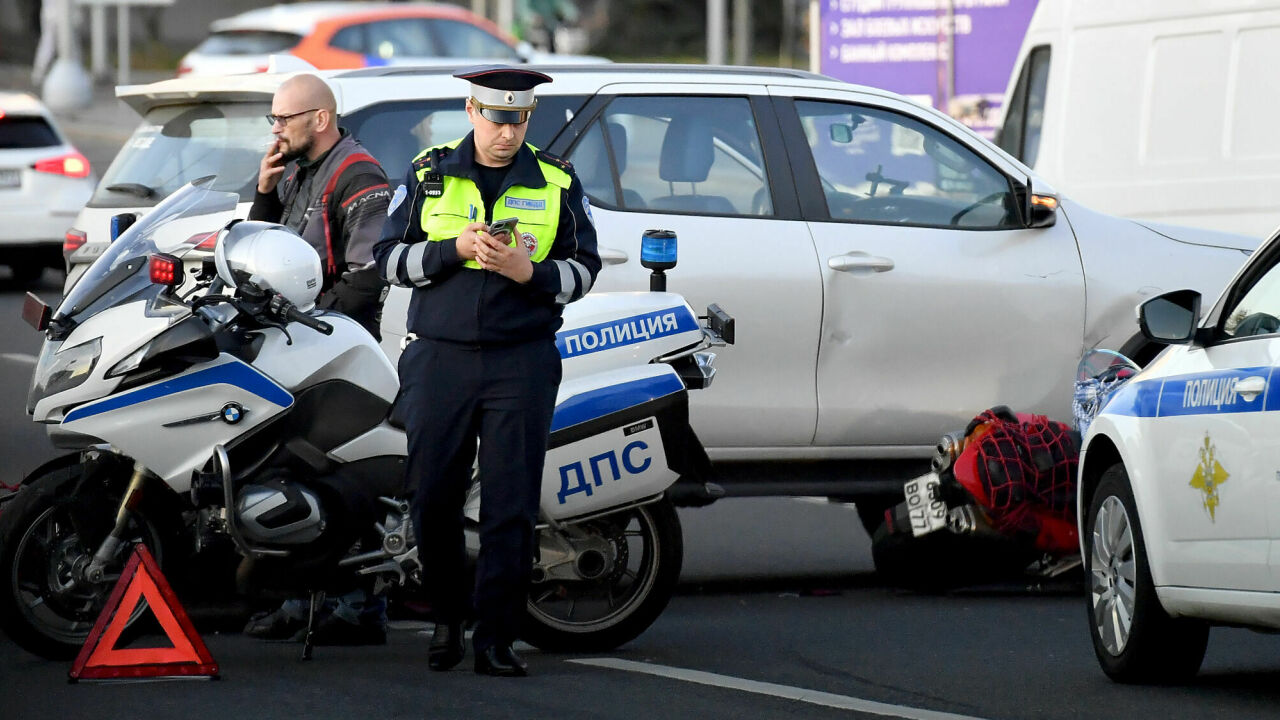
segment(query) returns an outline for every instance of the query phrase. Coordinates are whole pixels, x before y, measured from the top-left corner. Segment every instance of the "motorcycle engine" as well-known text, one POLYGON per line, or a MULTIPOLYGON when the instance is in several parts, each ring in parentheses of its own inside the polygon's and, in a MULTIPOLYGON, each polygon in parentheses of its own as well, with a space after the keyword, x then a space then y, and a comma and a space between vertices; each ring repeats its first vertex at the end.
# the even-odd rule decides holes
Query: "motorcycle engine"
POLYGON ((296 483, 289 483, 278 480, 269 480, 260 484, 247 485, 241 490, 236 506, 236 513, 241 528, 246 537, 255 542, 267 544, 304 544, 316 540, 324 530, 325 523, 319 500, 312 491, 296 483))

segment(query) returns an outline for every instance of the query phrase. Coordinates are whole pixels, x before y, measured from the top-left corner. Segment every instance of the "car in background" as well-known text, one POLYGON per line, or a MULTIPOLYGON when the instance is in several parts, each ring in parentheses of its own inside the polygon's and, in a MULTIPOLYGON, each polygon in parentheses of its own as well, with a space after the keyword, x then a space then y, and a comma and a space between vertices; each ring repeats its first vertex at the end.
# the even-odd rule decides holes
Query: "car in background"
POLYGON ((83 242, 83 236, 70 234, 68 229, 92 194, 96 182, 87 159, 71 145, 58 129, 52 115, 39 100, 30 94, 0 92, 0 264, 8 265, 15 280, 29 282, 39 278, 47 267, 62 268, 64 243, 74 245, 83 242))
POLYGON ((1112 394, 1085 433, 1079 467, 1078 506, 1089 601, 1089 629, 1098 661, 1108 676, 1122 682, 1177 682, 1195 675, 1201 665, 1211 625, 1242 626, 1274 632, 1280 629, 1280 421, 1280 235, 1273 235, 1239 272, 1209 311, 1201 315, 1202 292, 1178 289, 1150 299, 1139 308, 1139 322, 1150 341, 1171 344, 1167 350, 1112 394))
MULTIPOLYGON (((738 320, 737 343, 718 351, 718 381, 692 402, 692 421, 713 459, 726 467, 721 483, 737 494, 802 494, 860 498, 871 523, 876 504, 901 501, 902 481, 926 469, 937 439, 994 404, 1069 419, 1075 367, 1085 349, 1105 345, 1147 359, 1156 353, 1134 325, 1133 307, 1161 289, 1189 286, 1216 293, 1258 243, 1254 239, 1202 230, 1155 231, 1131 221, 1096 213, 1054 193, 1046 181, 956 120, 898 95, 797 70, 679 65, 539 65, 554 81, 540 87, 527 141, 572 162, 588 196, 605 267, 594 286, 598 291, 647 290, 650 275, 640 264, 641 234, 652 227, 675 231, 680 261, 667 282, 698 308, 717 301, 738 320)), ((75 227, 89 235, 85 258, 107 246, 112 214, 142 212, 189 180, 216 173, 216 189, 240 193, 245 213, 253 198, 259 161, 271 137, 266 119, 273 93, 286 74, 178 78, 118 92, 144 119, 112 164, 75 227)), ((445 68, 378 68, 320 72, 335 90, 342 122, 385 167, 392 183, 400 184, 415 154, 464 135, 470 128, 461 102, 464 86, 445 68)), ((398 355, 409 292, 393 288, 384 313, 383 347, 391 357, 398 355)))
POLYGON ((494 61, 511 64, 530 62, 604 61, 600 58, 540 53, 526 43, 517 43, 490 21, 455 5, 352 2, 304 2, 256 9, 212 23, 210 36, 180 61, 178 75, 239 74, 267 71, 270 54, 292 53, 319 69, 355 68, 390 65, 443 63, 462 64, 473 61, 494 61))

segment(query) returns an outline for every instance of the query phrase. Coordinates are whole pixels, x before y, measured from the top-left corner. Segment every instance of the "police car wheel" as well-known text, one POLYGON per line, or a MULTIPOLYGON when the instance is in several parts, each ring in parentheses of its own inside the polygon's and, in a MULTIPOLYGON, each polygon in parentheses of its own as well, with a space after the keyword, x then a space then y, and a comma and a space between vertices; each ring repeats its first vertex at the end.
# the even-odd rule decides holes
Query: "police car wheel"
POLYGON ((1208 624, 1201 620, 1169 617, 1159 602, 1149 568, 1145 544, 1133 494, 1125 468, 1117 463, 1103 473, 1086 517, 1084 559, 1089 625, 1096 656, 1104 672, 1114 681, 1128 683, 1162 683, 1183 681, 1195 676, 1202 662, 1208 639, 1208 624))

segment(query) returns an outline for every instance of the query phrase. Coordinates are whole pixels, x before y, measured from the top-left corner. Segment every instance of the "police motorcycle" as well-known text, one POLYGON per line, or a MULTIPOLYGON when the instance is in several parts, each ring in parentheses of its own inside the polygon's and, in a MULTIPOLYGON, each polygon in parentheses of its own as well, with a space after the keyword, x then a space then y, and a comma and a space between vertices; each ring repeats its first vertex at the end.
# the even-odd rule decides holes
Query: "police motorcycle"
MULTIPOLYGON (((121 234, 54 311, 29 294, 23 316, 47 335, 34 374, 27 410, 57 445, 75 451, 32 472, 0 513, 0 626, 18 645, 47 658, 71 658, 83 644, 135 543, 145 543, 170 578, 205 548, 230 544, 268 576, 316 596, 336 570, 368 577, 384 590, 422 582, 404 478, 405 436, 392 411, 398 387, 397 373, 370 334, 342 314, 313 310, 320 277, 319 257, 300 237, 273 225, 230 222, 239 197, 211 189, 213 177, 181 188, 121 234), (334 508, 344 488, 363 487, 371 529, 351 529, 350 507, 334 508)), ((687 390, 706 387, 715 375, 711 347, 733 342, 733 319, 712 305, 704 323, 679 295, 653 292, 591 295, 568 307, 557 341, 566 359, 546 464, 524 639, 540 649, 609 650, 636 637, 656 619, 672 595, 682 562, 682 534, 673 503, 702 504, 718 497, 705 452, 688 424, 687 390)), ((465 514, 478 523, 479 487, 473 487, 465 514)), ((675 263, 658 244, 654 277, 675 263)))

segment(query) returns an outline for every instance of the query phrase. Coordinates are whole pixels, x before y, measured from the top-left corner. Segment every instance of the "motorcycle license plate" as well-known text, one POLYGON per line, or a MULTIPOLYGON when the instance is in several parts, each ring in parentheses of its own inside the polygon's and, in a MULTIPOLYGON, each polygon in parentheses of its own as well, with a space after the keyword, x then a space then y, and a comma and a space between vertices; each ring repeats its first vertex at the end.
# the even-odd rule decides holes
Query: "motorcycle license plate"
POLYGON ((909 512, 913 535, 918 537, 946 527, 947 523, 947 507, 938 497, 939 480, 934 476, 928 475, 908 482, 903 488, 909 512))

